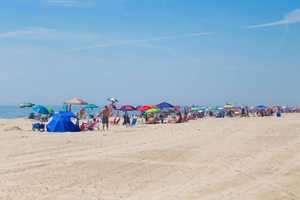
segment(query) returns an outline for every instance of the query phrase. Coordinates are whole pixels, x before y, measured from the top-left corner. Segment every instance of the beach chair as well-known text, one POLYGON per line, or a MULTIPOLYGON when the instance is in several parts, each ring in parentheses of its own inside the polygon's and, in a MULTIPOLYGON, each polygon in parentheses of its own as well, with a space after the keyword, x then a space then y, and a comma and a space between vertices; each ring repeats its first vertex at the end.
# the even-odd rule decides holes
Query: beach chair
POLYGON ((41 123, 35 123, 33 124, 32 125, 32 129, 33 131, 37 131, 44 132, 45 130, 45 125, 41 123))
POLYGON ((100 130, 100 124, 101 124, 99 119, 97 119, 90 125, 91 126, 87 128, 90 130, 100 130))
POLYGON ((99 130, 100 128, 100 121, 99 119, 95 119, 95 120, 87 122, 88 123, 82 123, 80 127, 81 131, 88 131, 99 130))
POLYGON ((132 123, 131 121, 131 126, 136 126, 137 124, 137 118, 133 118, 132 123))
POLYGON ((121 117, 115 117, 113 121, 114 126, 115 125, 118 125, 121 119, 119 118, 121 117))

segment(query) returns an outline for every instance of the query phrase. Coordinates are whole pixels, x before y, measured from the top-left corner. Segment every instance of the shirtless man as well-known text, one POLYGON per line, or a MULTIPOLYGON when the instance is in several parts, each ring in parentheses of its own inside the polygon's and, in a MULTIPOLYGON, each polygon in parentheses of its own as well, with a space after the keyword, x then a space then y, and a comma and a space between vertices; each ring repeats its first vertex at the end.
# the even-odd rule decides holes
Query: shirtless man
POLYGON ((100 115, 102 116, 102 120, 103 130, 105 130, 105 126, 107 131, 109 128, 109 118, 111 114, 111 109, 107 106, 106 105, 102 111, 101 111, 100 115))

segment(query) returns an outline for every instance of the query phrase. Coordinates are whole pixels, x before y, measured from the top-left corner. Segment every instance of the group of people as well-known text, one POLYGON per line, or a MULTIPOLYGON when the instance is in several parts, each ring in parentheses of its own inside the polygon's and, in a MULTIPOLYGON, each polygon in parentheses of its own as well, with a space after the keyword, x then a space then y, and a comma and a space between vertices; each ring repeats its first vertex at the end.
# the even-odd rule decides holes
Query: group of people
POLYGON ((137 114, 137 113, 133 114, 127 111, 123 112, 123 116, 121 118, 119 112, 117 113, 113 112, 114 108, 114 105, 110 104, 101 109, 99 113, 95 116, 91 115, 87 115, 86 111, 82 108, 77 114, 77 119, 84 119, 91 118, 87 121, 83 121, 80 125, 81 130, 98 130, 102 127, 103 131, 109 130, 110 125, 118 125, 121 121, 124 126, 129 127, 135 126, 139 123, 146 124, 171 123, 181 123, 185 122, 189 120, 189 113, 176 112, 171 114, 172 113, 163 113, 165 112, 157 113, 149 113, 151 114, 141 113, 137 114))
MULTIPOLYGON (((218 118, 231 117, 247 117, 254 116, 258 117, 273 116, 281 117, 283 111, 280 107, 276 107, 264 109, 249 109, 247 106, 239 108, 225 109, 209 109, 202 111, 196 111, 192 109, 192 107, 181 110, 172 109, 168 111, 162 110, 157 113, 153 113, 143 112, 145 113, 136 112, 132 113, 127 111, 123 111, 123 116, 120 115, 120 111, 114 112, 114 110, 117 107, 112 103, 107 105, 96 115, 88 114, 84 108, 82 107, 76 115, 78 125, 82 131, 97 130, 101 129, 105 131, 109 130, 110 125, 118 125, 121 121, 124 126, 129 127, 134 126, 138 124, 153 124, 176 123, 183 123, 188 121, 206 117, 214 117, 218 118)), ((33 126, 33 130, 43 130, 47 122, 51 116, 43 117, 45 116, 40 116, 37 124, 41 124, 41 126, 33 126)), ((32 118, 37 119, 33 114, 32 118)))
MULTIPOLYGON (((215 112, 211 110, 208 110, 204 112, 194 112, 188 109, 184 109, 184 111, 167 112, 153 113, 148 114, 144 113, 131 115, 126 110, 123 114, 122 120, 120 116, 121 115, 113 113, 114 106, 115 105, 111 104, 104 107, 97 116, 93 118, 88 122, 81 125, 82 130, 89 130, 98 129, 102 123, 102 130, 109 130, 110 124, 114 125, 118 125, 121 120, 123 125, 127 127, 135 126, 138 123, 148 124, 181 123, 200 118, 207 117, 205 116, 212 117, 222 118, 227 117, 234 117, 238 116, 242 117, 259 116, 257 117, 271 116, 275 114, 278 117, 280 117, 282 112, 279 108, 277 109, 272 109, 250 110, 247 106, 242 108, 238 110, 230 109, 226 109, 215 112)), ((87 115, 81 110, 78 113, 78 118, 82 117, 87 115)))

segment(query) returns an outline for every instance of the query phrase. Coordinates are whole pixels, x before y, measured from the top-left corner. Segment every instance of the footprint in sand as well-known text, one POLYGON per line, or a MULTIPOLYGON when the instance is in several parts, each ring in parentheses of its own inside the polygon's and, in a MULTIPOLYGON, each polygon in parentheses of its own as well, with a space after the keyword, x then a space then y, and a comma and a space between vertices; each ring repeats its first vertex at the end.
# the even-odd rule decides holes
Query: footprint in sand
POLYGON ((21 128, 17 126, 12 126, 14 127, 10 127, 3 130, 7 132, 14 131, 20 131, 24 130, 22 129, 21 128))

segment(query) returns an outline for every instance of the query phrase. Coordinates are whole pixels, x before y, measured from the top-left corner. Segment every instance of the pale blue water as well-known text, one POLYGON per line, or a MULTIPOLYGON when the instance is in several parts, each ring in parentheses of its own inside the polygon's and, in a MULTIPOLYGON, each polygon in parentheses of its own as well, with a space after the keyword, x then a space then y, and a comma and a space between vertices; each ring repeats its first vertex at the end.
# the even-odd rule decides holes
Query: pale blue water
POLYGON ((25 117, 29 115, 31 113, 32 109, 27 109, 29 108, 23 109, 21 109, 16 106, 0 106, 0 118, 18 118, 25 117))
MULTIPOLYGON (((0 120, 2 117, 2 119, 21 118, 26 118, 33 112, 32 108, 20 108, 17 106, 6 106, 0 105, 0 120)), ((87 110, 88 113, 94 115, 100 112, 98 111, 104 106, 99 106, 101 107, 93 110, 87 110)), ((49 106, 51 107, 56 111, 54 112, 58 112, 62 110, 63 106, 49 106)), ((79 111, 80 107, 81 106, 72 106, 72 112, 76 113, 79 111)), ((129 112, 130 115, 135 115, 140 113, 137 111, 135 112, 129 112)), ((114 111, 115 114, 119 114, 122 115, 122 112, 120 111, 114 111)))
MULTIPOLYGON (((33 112, 32 109, 33 108, 20 108, 17 106, 6 106, 0 105, 0 118, 10 119, 13 118, 26 118, 30 115, 29 114, 33 112)), ((50 106, 56 111, 54 112, 59 112, 62 108, 62 106, 50 106)), ((78 106, 73 106, 72 109, 73 112, 78 112, 79 108, 78 106)), ((93 113, 98 111, 100 109, 97 109, 93 111, 89 111, 93 113)))

